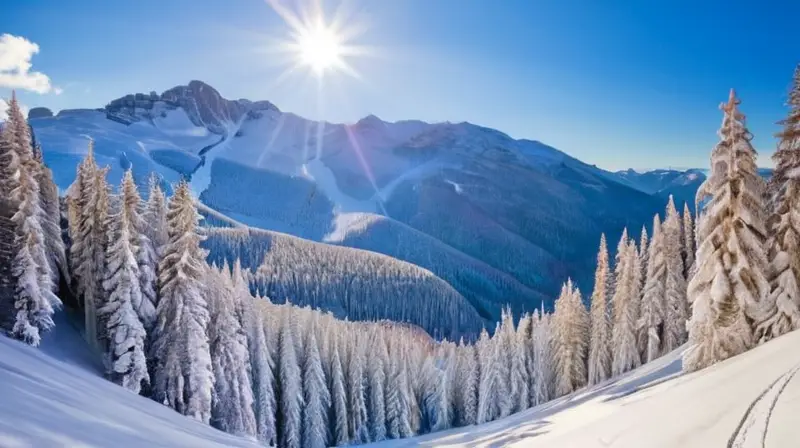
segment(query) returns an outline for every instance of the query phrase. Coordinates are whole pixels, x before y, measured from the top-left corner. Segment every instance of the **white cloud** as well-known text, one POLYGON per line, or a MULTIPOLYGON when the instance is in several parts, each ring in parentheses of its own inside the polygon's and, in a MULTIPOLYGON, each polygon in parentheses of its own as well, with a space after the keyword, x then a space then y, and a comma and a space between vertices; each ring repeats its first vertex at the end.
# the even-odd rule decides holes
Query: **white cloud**
POLYGON ((48 76, 43 73, 31 70, 32 66, 31 61, 32 56, 39 52, 39 46, 23 37, 4 34, 0 36, 0 87, 28 90, 41 94, 48 93, 52 91, 59 95, 62 89, 52 86, 48 76))

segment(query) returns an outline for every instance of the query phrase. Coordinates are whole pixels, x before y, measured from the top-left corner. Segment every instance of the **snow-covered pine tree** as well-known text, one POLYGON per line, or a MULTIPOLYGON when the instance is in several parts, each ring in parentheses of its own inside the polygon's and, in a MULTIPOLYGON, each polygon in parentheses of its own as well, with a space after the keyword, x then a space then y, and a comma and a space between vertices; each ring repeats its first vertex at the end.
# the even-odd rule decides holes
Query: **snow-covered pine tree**
POLYGON ((11 271, 15 287, 15 304, 16 316, 12 331, 13 335, 32 345, 39 345, 41 332, 50 329, 53 325, 52 316, 54 308, 60 306, 60 301, 53 291, 53 281, 46 249, 45 235, 42 225, 42 212, 40 200, 40 189, 37 177, 41 165, 33 158, 30 130, 17 101, 13 93, 8 108, 8 118, 3 129, 3 139, 10 143, 10 151, 13 155, 14 174, 17 178, 13 189, 10 193, 11 203, 15 208, 11 220, 15 228, 15 236, 13 247, 16 253, 12 262, 11 271))
POLYGON ((665 296, 664 333, 662 343, 662 353, 668 353, 675 349, 686 341, 686 326, 688 315, 688 304, 686 296, 686 283, 684 275, 685 269, 681 253, 681 232, 682 222, 680 215, 675 207, 672 196, 670 196, 667 207, 662 239, 664 259, 666 268, 665 289, 665 296))
POLYGON ((368 408, 369 423, 371 440, 375 442, 379 442, 385 440, 387 435, 386 426, 386 407, 385 398, 387 374, 386 369, 388 368, 389 360, 388 352, 384 340, 382 328, 376 326, 372 331, 372 345, 371 355, 366 365, 367 371, 369 391, 368 408))
POLYGON ((721 140, 711 153, 711 174, 698 190, 696 203, 701 203, 710 196, 698 220, 696 270, 688 286, 688 296, 692 306, 692 316, 689 326, 689 348, 683 355, 683 368, 688 371, 698 370, 745 351, 754 345, 754 337, 748 314, 756 311, 760 302, 769 292, 769 283, 766 277, 768 265, 764 248, 763 195, 764 185, 757 172, 755 151, 750 144, 751 135, 745 127, 744 117, 738 110, 739 101, 732 89, 728 103, 722 107, 725 116, 719 133, 721 140))
POLYGON ((513 412, 515 398, 512 394, 513 388, 518 386, 513 384, 512 377, 512 359, 514 351, 513 347, 515 340, 515 335, 513 317, 510 308, 506 307, 502 312, 502 318, 501 323, 493 338, 493 342, 499 345, 495 354, 495 361, 499 370, 500 379, 497 392, 498 394, 499 418, 505 417, 509 415, 513 412))
POLYGON ((532 380, 533 388, 533 396, 532 405, 535 406, 549 401, 552 397, 552 386, 554 373, 552 346, 552 337, 550 321, 546 315, 540 314, 538 310, 535 310, 532 316, 532 330, 533 374, 532 380))
POLYGON ((800 327, 800 289, 797 284, 800 277, 800 64, 796 67, 787 105, 790 110, 787 118, 778 123, 783 126, 783 130, 777 135, 780 139, 776 153, 772 157, 776 167, 768 185, 770 205, 768 252, 771 268, 770 277, 771 291, 760 307, 761 316, 756 328, 756 338, 762 342, 779 336, 800 327))
MULTIPOLYGON (((126 170, 121 181, 118 199, 119 210, 118 215, 124 214, 129 222, 126 229, 126 234, 129 239, 129 246, 133 251, 134 256, 137 261, 137 280, 139 281, 138 294, 132 297, 132 306, 146 331, 151 331, 155 321, 155 264, 157 260, 149 239, 144 232, 146 225, 141 213, 141 199, 131 170, 126 170)), ((111 239, 107 244, 112 245, 115 241, 111 239)), ((110 220, 113 226, 116 218, 110 220)), ((111 235, 115 234, 112 230, 111 235)))
POLYGON ((251 368, 253 396, 254 400, 254 413, 256 421, 256 434, 259 441, 267 445, 274 446, 277 441, 277 433, 275 417, 277 405, 274 390, 274 365, 264 327, 265 322, 259 302, 250 296, 249 291, 242 290, 234 286, 233 290, 234 294, 238 294, 244 305, 244 314, 246 318, 244 328, 247 335, 247 343, 251 368))
POLYGON ((477 421, 478 401, 478 390, 480 378, 479 362, 475 345, 461 343, 458 351, 459 361, 459 367, 458 371, 460 379, 456 386, 456 407, 458 416, 457 421, 458 426, 474 425, 477 421))
POLYGON ((349 351, 348 362, 348 366, 346 370, 347 381, 349 428, 351 440, 360 443, 364 443, 369 442, 369 433, 364 381, 364 351, 365 345, 359 339, 360 334, 352 329, 348 329, 348 345, 349 351))
POLYGON ((169 224, 169 239, 159 266, 159 302, 156 310, 157 320, 154 330, 153 352, 156 360, 155 397, 158 402, 165 402, 176 411, 206 423, 210 421, 212 396, 214 381, 209 343, 207 336, 209 321, 208 305, 203 294, 203 276, 206 272, 205 251, 199 247, 203 238, 198 232, 199 217, 187 183, 183 180, 178 185, 169 204, 167 219, 169 224))
POLYGON ((278 446, 289 448, 298 448, 302 446, 302 434, 303 430, 302 411, 304 404, 301 369, 298 364, 296 346, 294 339, 298 334, 296 313, 287 306, 287 316, 282 323, 279 336, 278 385, 279 394, 278 419, 278 446))
POLYGON ((105 273, 102 284, 105 297, 103 304, 97 311, 105 325, 105 334, 108 341, 105 355, 106 365, 110 379, 137 394, 150 382, 149 374, 147 369, 145 348, 146 332, 135 310, 135 304, 142 301, 139 281, 139 270, 135 255, 137 251, 134 223, 136 211, 127 206, 128 200, 138 200, 138 196, 131 197, 135 192, 135 184, 132 191, 123 179, 119 192, 123 205, 113 217, 107 238, 106 251, 105 273))
POLYGON ((695 237, 695 231, 693 219, 688 203, 684 203, 683 216, 682 218, 683 222, 682 226, 683 246, 684 265, 685 269, 684 275, 688 282, 691 277, 692 270, 694 266, 695 254, 696 249, 694 235, 695 237))
POLYGON ((480 366, 479 396, 476 423, 481 424, 491 421, 498 417, 499 413, 496 409, 499 401, 497 383, 502 381, 498 367, 496 363, 494 354, 497 343, 497 336, 490 339, 487 331, 484 328, 477 343, 477 349, 480 366))
POLYGON ((667 268, 665 258, 665 232, 662 228, 659 215, 657 213, 653 219, 653 235, 649 248, 649 255, 648 266, 643 296, 642 296, 638 326, 638 345, 643 361, 650 362, 662 354, 662 347, 665 324, 665 320, 667 268))
POLYGON ((145 208, 144 215, 147 226, 146 234, 155 250, 157 257, 160 258, 168 241, 167 210, 167 202, 164 194, 155 176, 150 178, 150 184, 148 198, 145 208))
POLYGON ((303 410, 303 431, 302 446, 312 448, 323 448, 327 447, 328 417, 328 409, 330 402, 330 395, 324 374, 316 337, 316 330, 312 329, 307 335, 306 354, 303 370, 303 393, 305 406, 303 410))
POLYGON ((514 343, 515 353, 512 354, 512 398, 514 402, 514 408, 513 412, 520 412, 530 407, 531 390, 531 376, 532 360, 530 359, 531 351, 531 319, 529 314, 525 313, 520 319, 518 323, 514 343))
POLYGON ((257 436, 257 426, 254 411, 254 399, 251 378, 251 370, 246 333, 236 316, 236 304, 235 291, 224 277, 227 274, 208 267, 205 277, 206 293, 210 318, 208 329, 211 360, 214 376, 214 393, 212 397, 211 422, 212 426, 232 434, 249 437, 257 436))
POLYGON ((591 323, 591 332, 588 365, 588 384, 593 385, 603 381, 611 375, 611 362, 612 358, 611 349, 611 322, 608 310, 607 286, 610 273, 608 251, 605 235, 601 234, 600 244, 597 259, 597 265, 595 275, 594 288, 591 299, 590 319, 591 323))
MULTIPOLYGON (((618 261, 615 292, 613 300, 614 304, 612 338, 612 376, 618 375, 639 366, 642 363, 637 344, 637 329, 641 300, 636 293, 635 278, 636 260, 638 256, 635 244, 621 244, 619 250, 621 254, 618 261)), ((621 243, 627 239, 624 232, 621 243)))
POLYGON ((11 143, 4 131, 0 133, 0 333, 11 333, 16 317, 14 288, 15 290, 15 282, 12 275, 12 264, 16 253, 15 242, 16 226, 11 219, 18 207, 11 199, 11 193, 18 185, 18 177, 14 175, 18 169, 18 159, 12 149, 11 143))
MULTIPOLYGON (((613 277, 609 283, 609 297, 610 295, 609 312, 613 318, 616 314, 616 310, 617 288, 619 287, 620 279, 627 268, 623 261, 625 259, 627 248, 629 244, 628 228, 624 228, 616 249, 614 267, 614 272, 613 277)), ((633 291, 629 290, 624 294, 629 295, 633 293, 633 291)), ((612 318, 612 326, 616 324, 616 320, 612 318)), ((633 279, 628 280, 632 283, 633 279)))
POLYGON ((589 316, 582 302, 579 290, 574 286, 569 278, 562 288, 561 294, 555 305, 554 323, 553 330, 553 351, 556 374, 556 395, 560 396, 568 394, 586 385, 587 381, 586 358, 589 346, 589 335, 590 331, 589 316))
POLYGON ((638 284, 640 295, 643 294, 646 280, 648 266, 649 252, 649 244, 650 244, 646 226, 643 225, 641 231, 640 241, 638 249, 639 271, 639 282, 638 284))
POLYGON ((387 409, 387 430, 389 437, 395 439, 409 437, 413 434, 411 427, 411 418, 410 414, 411 402, 409 387, 408 356, 403 341, 395 340, 390 347, 390 370, 392 374, 391 379, 387 383, 386 403, 387 409))
MULTIPOLYGON (((331 375, 329 381, 329 388, 331 399, 330 417, 329 419, 331 442, 332 446, 338 446, 346 444, 349 440, 348 429, 348 412, 346 388, 346 379, 340 355, 342 350, 340 340, 341 334, 338 322, 332 322, 328 329, 326 345, 328 345, 328 351, 330 355, 330 367, 331 375)), ((389 398, 387 394, 387 421, 389 416, 389 411, 395 409, 389 407, 389 398)), ((387 384, 391 391, 392 382, 387 384)), ((388 427, 390 431, 392 427, 388 427)))
POLYGON ((64 243, 62 237, 60 225, 61 214, 59 202, 58 187, 54 184, 52 171, 39 161, 40 165, 38 180, 40 188, 40 199, 42 211, 42 227, 44 232, 46 248, 50 265, 51 278, 54 289, 58 284, 60 274, 68 283, 70 279, 64 243))

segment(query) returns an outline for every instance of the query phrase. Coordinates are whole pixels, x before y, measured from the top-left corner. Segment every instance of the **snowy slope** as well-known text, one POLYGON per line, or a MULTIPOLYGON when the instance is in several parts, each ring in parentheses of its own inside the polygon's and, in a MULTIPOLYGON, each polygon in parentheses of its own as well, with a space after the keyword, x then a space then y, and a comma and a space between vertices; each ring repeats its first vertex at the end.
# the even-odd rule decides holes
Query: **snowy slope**
POLYGON ((234 437, 183 416, 166 407, 134 394, 101 378, 77 330, 73 330, 65 319, 62 312, 57 317, 57 332, 46 334, 41 351, 0 335, 0 446, 4 448, 89 447, 126 446, 131 447, 257 447, 256 443, 234 437))
POLYGON ((505 446, 557 448, 626 447, 635 448, 682 447, 751 447, 786 448, 799 446, 800 432, 796 417, 800 411, 800 375, 796 375, 800 365, 800 332, 794 332, 701 371, 684 375, 680 373, 680 349, 615 380, 492 423, 409 439, 372 445, 377 447, 431 446, 442 447, 498 447, 505 446))

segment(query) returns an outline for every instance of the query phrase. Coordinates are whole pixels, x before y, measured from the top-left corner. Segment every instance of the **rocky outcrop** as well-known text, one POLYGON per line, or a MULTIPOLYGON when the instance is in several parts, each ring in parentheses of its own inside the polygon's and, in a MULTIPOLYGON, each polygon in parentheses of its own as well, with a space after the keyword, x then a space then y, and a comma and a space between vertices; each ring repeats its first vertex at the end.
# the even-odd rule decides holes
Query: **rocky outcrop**
POLYGON ((35 107, 29 110, 28 119, 45 118, 49 118, 53 117, 53 112, 49 109, 45 107, 35 107))
POLYGON ((129 124, 143 120, 151 120, 157 114, 162 114, 168 109, 182 108, 195 126, 204 127, 215 134, 226 135, 231 123, 236 123, 246 116, 251 119, 260 117, 261 111, 270 110, 278 111, 278 108, 268 101, 230 100, 223 98, 216 89, 201 81, 193 80, 187 85, 174 87, 159 95, 154 92, 147 94, 130 94, 110 102, 105 109, 108 118, 124 124, 129 124))

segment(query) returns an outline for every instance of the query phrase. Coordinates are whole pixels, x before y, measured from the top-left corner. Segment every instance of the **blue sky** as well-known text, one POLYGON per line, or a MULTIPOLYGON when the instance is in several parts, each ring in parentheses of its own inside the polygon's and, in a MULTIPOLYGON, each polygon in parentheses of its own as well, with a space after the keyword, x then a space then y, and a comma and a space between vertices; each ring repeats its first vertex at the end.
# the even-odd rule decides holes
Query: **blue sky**
MULTIPOLYGON (((768 163, 775 144, 776 121, 783 117, 785 96, 795 64, 800 63, 796 19, 800 14, 800 2, 767 0, 758 6, 741 0, 670 1, 518 0, 489 1, 475 0, 349 0, 345 5, 351 27, 362 31, 352 43, 370 47, 372 55, 349 59, 361 79, 339 73, 326 76, 320 109, 315 80, 302 72, 275 83, 286 67, 285 58, 267 50, 288 36, 289 28, 264 0, 147 0, 125 1, 91 0, 26 0, 6 6, 0 18, 0 32, 21 36, 39 45, 40 52, 32 57, 33 70, 46 74, 61 93, 20 92, 21 101, 29 106, 43 105, 55 109, 102 106, 125 93, 159 91, 196 79, 208 82, 228 98, 268 99, 284 110, 334 122, 351 122, 372 113, 386 120, 467 121, 501 130, 514 137, 541 140, 583 160, 608 169, 706 166, 721 118, 718 106, 732 86, 737 89, 763 165, 768 163)), ((324 2, 329 16, 341 2, 324 2)), ((8 96, 8 89, 0 88, 0 96, 8 96)))

